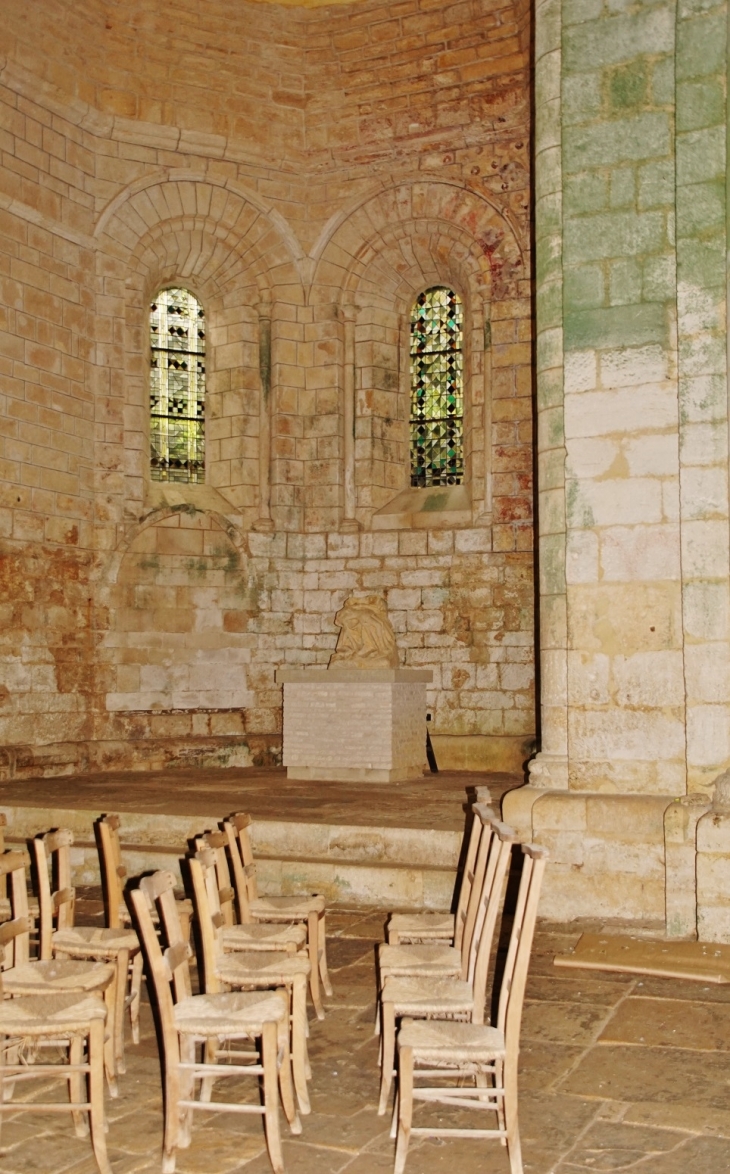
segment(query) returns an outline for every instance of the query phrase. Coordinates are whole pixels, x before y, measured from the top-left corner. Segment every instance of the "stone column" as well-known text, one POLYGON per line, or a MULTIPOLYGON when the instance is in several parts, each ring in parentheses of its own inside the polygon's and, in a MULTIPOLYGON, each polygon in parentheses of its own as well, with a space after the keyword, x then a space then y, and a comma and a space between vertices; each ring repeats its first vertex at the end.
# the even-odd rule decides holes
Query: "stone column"
POLYGON ((538 287, 536 310, 537 365, 538 498, 539 648, 540 724, 540 752, 529 765, 529 786, 511 794, 505 802, 505 818, 514 823, 524 835, 531 833, 531 805, 544 789, 564 789, 568 787, 567 632, 565 467, 563 388, 562 164, 561 143, 561 0, 538 0, 535 12, 535 183, 536 263, 538 287))
POLYGON ((259 364, 261 396, 260 401, 259 436, 259 517, 254 524, 254 529, 261 531, 272 531, 274 527, 271 511, 271 376, 272 369, 271 354, 271 326, 272 310, 270 301, 263 301, 257 306, 259 321, 259 364))
POLYGON ((355 446, 355 420, 356 412, 355 395, 355 328, 357 313, 357 307, 350 305, 343 307, 344 336, 342 385, 343 389, 343 516, 340 528, 341 532, 357 532, 361 527, 356 519, 355 446))

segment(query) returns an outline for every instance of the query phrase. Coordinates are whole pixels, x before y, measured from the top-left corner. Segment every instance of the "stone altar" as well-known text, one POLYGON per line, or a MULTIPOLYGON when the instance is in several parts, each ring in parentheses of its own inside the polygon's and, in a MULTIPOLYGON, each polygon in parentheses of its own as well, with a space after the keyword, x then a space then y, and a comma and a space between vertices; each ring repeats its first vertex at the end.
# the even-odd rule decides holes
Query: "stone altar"
POLYGON ((289 779, 385 783, 421 777, 426 757, 426 687, 433 677, 431 671, 399 668, 360 669, 336 666, 332 668, 278 669, 275 680, 284 685, 283 761, 289 779))

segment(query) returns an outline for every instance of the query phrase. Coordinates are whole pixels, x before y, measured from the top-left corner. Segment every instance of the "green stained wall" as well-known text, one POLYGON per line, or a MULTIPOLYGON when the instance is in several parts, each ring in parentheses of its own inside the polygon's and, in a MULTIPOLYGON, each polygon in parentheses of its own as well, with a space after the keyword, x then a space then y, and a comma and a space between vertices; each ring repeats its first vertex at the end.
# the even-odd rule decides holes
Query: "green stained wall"
POLYGON ((532 768, 533 781, 574 790, 677 795, 707 787, 730 760, 730 556, 728 548, 727 245, 727 6, 707 0, 631 4, 622 0, 548 0, 536 6, 536 141, 535 145, 541 598, 542 753, 532 768), (556 757, 566 759, 562 784, 556 757))

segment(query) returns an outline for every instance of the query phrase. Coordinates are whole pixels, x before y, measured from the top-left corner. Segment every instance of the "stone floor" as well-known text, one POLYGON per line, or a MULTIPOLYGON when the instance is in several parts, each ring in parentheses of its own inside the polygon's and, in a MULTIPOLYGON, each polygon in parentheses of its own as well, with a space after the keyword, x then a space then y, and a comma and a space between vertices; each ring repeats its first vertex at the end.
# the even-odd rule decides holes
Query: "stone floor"
MULTIPOLYGON (((569 974, 553 970, 552 956, 570 947, 579 935, 576 926, 541 925, 537 936, 523 1024, 520 1117, 527 1174, 568 1174, 628 1170, 649 1174, 722 1174, 730 1169, 730 988, 671 981, 644 981, 623 975, 569 974)), ((393 1146, 388 1136, 389 1120, 377 1117, 377 1046, 372 1034, 375 942, 382 939, 384 914, 336 908, 329 919, 329 957, 335 993, 323 1022, 311 1022, 312 1115, 303 1119, 303 1134, 284 1141, 287 1174, 378 1174, 392 1170, 393 1146)), ((118 1101, 108 1100, 110 1155, 114 1174, 139 1174, 160 1170, 161 1104, 159 1066, 149 1006, 144 1005, 142 1045, 128 1048, 128 1068, 118 1101)), ((7 1116, 0 1141, 1 1174, 95 1174, 88 1141, 76 1140, 66 1115, 44 1119, 30 1113, 7 1116)), ((192 1148, 178 1153, 179 1174, 269 1174, 260 1119, 195 1114, 192 1148)), ((407 1167, 411 1174, 510 1174, 506 1151, 495 1142, 414 1140, 407 1167)), ((80 920, 97 921, 98 901, 80 901, 80 920)), ((255 1096, 251 1081, 244 1095, 255 1096)))
POLYGON ((443 771, 400 783, 377 784, 287 781, 285 768, 259 768, 204 769, 143 772, 115 772, 0 782, 0 806, 27 806, 48 809, 85 808, 93 810, 193 816, 244 809, 255 819, 272 819, 348 825, 371 825, 376 811, 378 825, 463 830, 466 800, 473 799, 476 786, 488 786, 494 803, 498 806, 504 792, 524 783, 523 775, 495 772, 443 771))

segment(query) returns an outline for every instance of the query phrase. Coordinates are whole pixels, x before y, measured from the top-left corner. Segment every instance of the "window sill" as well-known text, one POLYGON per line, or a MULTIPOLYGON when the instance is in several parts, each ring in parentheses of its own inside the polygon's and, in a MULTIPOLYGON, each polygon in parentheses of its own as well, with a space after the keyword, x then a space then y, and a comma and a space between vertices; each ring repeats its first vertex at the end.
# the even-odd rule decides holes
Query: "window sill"
POLYGON ((236 511, 229 501, 217 490, 210 485, 170 482, 148 481, 145 492, 145 504, 153 509, 172 508, 188 505, 201 512, 219 513, 225 516, 234 515, 236 511))
POLYGON ((463 485, 423 488, 409 488, 401 492, 390 502, 379 510, 372 518, 372 529, 379 530, 422 528, 427 529, 449 529, 471 526, 473 521, 470 495, 468 487, 463 485))

